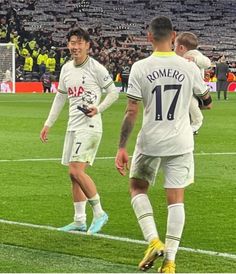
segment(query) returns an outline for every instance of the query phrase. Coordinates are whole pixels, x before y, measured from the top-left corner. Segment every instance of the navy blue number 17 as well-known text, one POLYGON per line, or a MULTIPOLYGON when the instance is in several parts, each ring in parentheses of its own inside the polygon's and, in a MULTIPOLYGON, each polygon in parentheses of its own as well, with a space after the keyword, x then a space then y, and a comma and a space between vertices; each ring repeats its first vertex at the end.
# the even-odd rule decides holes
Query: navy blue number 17
MULTIPOLYGON (((174 113, 176 105, 178 98, 182 85, 164 85, 164 92, 170 90, 176 90, 176 92, 170 105, 167 115, 167 119, 170 120, 174 120, 174 113)), ((155 120, 161 120, 163 119, 162 114, 162 87, 163 86, 159 85, 155 87, 152 92, 154 94, 155 92, 156 96, 156 115, 155 120)))

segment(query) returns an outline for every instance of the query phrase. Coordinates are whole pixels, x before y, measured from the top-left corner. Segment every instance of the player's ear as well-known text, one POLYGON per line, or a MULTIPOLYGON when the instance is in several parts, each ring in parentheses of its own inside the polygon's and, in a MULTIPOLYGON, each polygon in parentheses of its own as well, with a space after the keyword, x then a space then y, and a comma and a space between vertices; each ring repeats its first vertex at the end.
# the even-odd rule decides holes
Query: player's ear
POLYGON ((153 43, 153 34, 150 32, 148 32, 147 35, 147 41, 153 43))
POLYGON ((176 37, 176 32, 174 30, 171 34, 172 43, 174 44, 176 37))
POLYGON ((86 45, 87 50, 91 49, 90 48, 90 42, 87 42, 86 45))

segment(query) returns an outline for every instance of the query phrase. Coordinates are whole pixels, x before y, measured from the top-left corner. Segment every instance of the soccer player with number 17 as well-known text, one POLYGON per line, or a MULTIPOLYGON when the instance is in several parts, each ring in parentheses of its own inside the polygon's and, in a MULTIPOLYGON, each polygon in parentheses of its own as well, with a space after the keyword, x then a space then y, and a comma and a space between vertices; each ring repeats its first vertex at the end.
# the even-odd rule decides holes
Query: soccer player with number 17
POLYGON ((128 102, 121 130, 119 146, 116 157, 116 166, 121 175, 125 175, 128 162, 128 155, 126 149, 127 140, 133 128, 137 116, 140 100, 144 106, 142 127, 138 135, 130 169, 130 183, 131 203, 144 236, 149 244, 144 257, 139 264, 139 269, 144 271, 153 266, 155 260, 160 256, 164 255, 164 260, 158 271, 164 273, 175 273, 175 258, 181 238, 185 220, 184 199, 184 189, 193 182, 194 168, 193 154, 194 142, 189 116, 189 108, 192 94, 201 97, 205 108, 211 108, 211 99, 207 87, 202 78, 199 68, 193 63, 177 55, 171 49, 176 36, 171 22, 167 17, 161 16, 152 20, 148 32, 148 40, 152 43, 154 51, 152 55, 135 63, 131 70, 127 94, 128 102), (153 210, 147 194, 149 186, 154 184, 157 173, 160 167, 164 170, 164 187, 166 192, 168 208, 167 227, 164 245, 160 239, 153 215, 153 210))

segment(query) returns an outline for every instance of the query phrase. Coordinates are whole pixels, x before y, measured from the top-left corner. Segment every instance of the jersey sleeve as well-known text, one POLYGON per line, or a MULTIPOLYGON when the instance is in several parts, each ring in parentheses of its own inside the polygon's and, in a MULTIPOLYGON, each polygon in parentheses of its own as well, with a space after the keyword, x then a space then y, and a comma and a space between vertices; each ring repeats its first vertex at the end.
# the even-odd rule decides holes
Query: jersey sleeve
POLYGON ((139 76, 138 69, 137 65, 136 64, 132 64, 134 65, 132 66, 129 78, 127 94, 127 97, 134 100, 141 101, 142 99, 141 85, 140 84, 141 76, 139 76))
POLYGON ((65 66, 66 65, 64 65, 61 70, 60 77, 59 77, 58 92, 62 93, 63 94, 67 94, 67 92, 64 82, 65 66))
POLYGON ((54 100, 50 111, 47 119, 44 125, 50 127, 52 127, 55 122, 57 119, 62 109, 65 104, 67 97, 66 95, 59 92, 57 92, 54 98, 54 100))
POLYGON ((193 67, 193 71, 194 73, 193 77, 194 81, 193 86, 193 91, 195 95, 201 97, 208 93, 209 91, 209 89, 207 85, 204 81, 201 75, 201 72, 199 68, 193 63, 192 62, 193 67))
POLYGON ((107 89, 108 87, 114 83, 113 80, 110 75, 108 71, 104 66, 100 65, 99 66, 97 70, 98 82, 99 86, 103 89, 107 89))

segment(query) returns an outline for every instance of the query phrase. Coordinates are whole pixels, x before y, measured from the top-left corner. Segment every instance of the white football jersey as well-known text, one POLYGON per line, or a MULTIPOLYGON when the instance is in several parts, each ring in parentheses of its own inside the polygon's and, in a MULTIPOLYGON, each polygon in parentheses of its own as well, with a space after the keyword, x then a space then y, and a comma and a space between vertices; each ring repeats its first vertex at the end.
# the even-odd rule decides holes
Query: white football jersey
POLYGON ((192 129, 191 130, 189 115, 189 106, 193 93, 202 96, 209 90, 203 80, 199 69, 195 64, 177 55, 173 52, 154 52, 151 56, 137 62, 132 66, 127 94, 128 97, 135 100, 142 100, 144 106, 142 127, 137 138, 137 143, 136 145, 140 152, 146 155, 157 156, 164 156, 179 155, 193 151, 194 145, 192 129))
MULTIPOLYGON (((106 68, 93 58, 89 57, 80 65, 75 65, 73 60, 66 63, 62 68, 60 76, 58 90, 60 92, 68 95, 69 103, 69 117, 67 130, 72 131, 82 129, 86 129, 95 131, 102 132, 102 125, 101 114, 99 113, 91 118, 87 117, 82 111, 77 108, 79 106, 85 108, 91 105, 97 106, 100 102, 102 93, 102 89, 105 89, 111 85, 114 85, 114 83, 106 68)), ((115 85, 114 88, 115 91, 115 85)))

